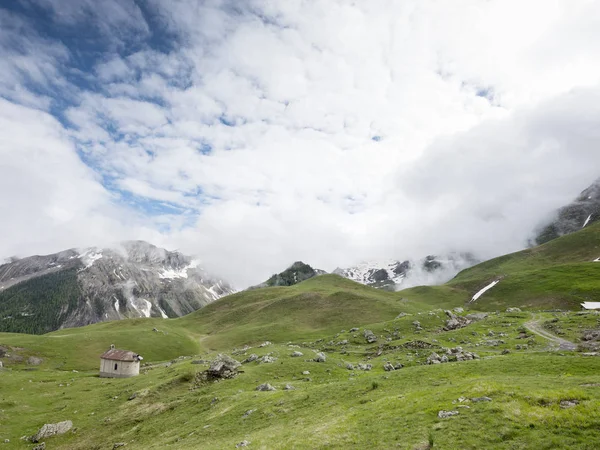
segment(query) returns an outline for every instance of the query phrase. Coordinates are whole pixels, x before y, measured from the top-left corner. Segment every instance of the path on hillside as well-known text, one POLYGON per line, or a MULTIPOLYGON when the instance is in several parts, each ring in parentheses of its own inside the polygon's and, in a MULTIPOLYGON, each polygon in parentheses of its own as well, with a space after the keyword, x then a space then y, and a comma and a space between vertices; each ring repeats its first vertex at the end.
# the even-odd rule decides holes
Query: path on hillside
POLYGON ((542 321, 543 319, 538 315, 534 315, 532 320, 523 324, 529 331, 550 341, 551 345, 557 347, 561 350, 568 350, 573 351, 577 349, 577 345, 569 341, 556 336, 547 331, 543 328, 542 321))

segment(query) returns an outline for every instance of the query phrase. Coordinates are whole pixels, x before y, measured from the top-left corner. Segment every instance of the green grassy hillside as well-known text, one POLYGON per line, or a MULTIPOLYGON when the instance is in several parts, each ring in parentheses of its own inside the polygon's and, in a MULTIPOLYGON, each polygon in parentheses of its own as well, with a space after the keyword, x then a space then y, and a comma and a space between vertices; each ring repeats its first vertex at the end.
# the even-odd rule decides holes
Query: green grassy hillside
POLYGON ((600 263, 593 261, 600 256, 600 221, 575 233, 558 238, 540 246, 490 260, 463 271, 444 286, 432 287, 422 287, 401 291, 400 295, 415 301, 422 301, 424 297, 435 297, 443 301, 451 298, 450 305, 459 302, 468 303, 474 294, 495 280, 501 280, 498 284, 487 292, 475 302, 466 306, 472 309, 488 311, 501 310, 512 306, 534 309, 555 309, 576 310, 580 309, 580 303, 586 301, 600 301, 600 263))

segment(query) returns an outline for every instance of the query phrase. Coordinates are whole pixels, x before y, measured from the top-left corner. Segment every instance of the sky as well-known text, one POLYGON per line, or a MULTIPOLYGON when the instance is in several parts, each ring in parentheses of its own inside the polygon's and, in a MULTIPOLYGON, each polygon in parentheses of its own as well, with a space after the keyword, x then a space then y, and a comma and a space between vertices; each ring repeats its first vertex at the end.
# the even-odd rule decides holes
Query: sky
POLYGON ((200 258, 205 268, 241 287, 257 283, 299 259, 327 271, 374 259, 407 259, 453 251, 469 251, 483 259, 522 249, 536 227, 600 176, 600 0, 292 0, 102 0, 12 0, 0 2, 0 257, 50 253, 73 247, 103 246, 126 239, 141 239, 200 258))

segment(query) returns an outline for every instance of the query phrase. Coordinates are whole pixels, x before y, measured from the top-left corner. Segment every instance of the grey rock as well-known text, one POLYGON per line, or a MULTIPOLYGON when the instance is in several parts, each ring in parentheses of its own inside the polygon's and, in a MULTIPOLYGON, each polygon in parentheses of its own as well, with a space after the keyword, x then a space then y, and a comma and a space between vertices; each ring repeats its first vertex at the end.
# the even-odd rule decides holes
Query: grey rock
POLYGON ((259 345, 259 348, 264 348, 264 347, 272 345, 273 344, 269 341, 265 341, 265 342, 259 345))
POLYGON ((291 357, 299 357, 303 356, 303 353, 299 351, 294 351, 291 355, 291 357))
POLYGON ((44 450, 46 449, 46 445, 45 442, 41 442, 41 443, 33 447, 32 450, 44 450))
POLYGON ((251 354, 242 362, 247 363, 253 362, 259 359, 258 355, 254 354, 251 354))
POLYGON ((123 442, 116 442, 118 443, 114 443, 113 448, 113 450, 118 448, 126 446, 127 444, 123 442))
POLYGON ((351 333, 358 332, 359 330, 359 328, 355 327, 353 328, 352 328, 348 331, 351 333))
POLYGON ((272 363, 278 360, 277 359, 277 358, 267 355, 266 355, 262 357, 258 360, 262 363, 272 363))
POLYGON ((368 343, 375 343, 377 340, 377 336, 370 330, 364 330, 363 334, 368 343))
POLYGON ((317 353, 314 359, 315 362, 326 362, 327 358, 325 354, 321 352, 319 353, 317 353))
POLYGON ((455 309, 454 307, 454 312, 458 314, 460 314, 464 312, 464 309, 461 307, 456 307, 455 309))
POLYGON ((372 369, 372 365, 370 364, 365 364, 359 363, 357 366, 358 370, 369 371, 372 369))
POLYGON ((68 420, 52 424, 45 424, 32 438, 32 442, 36 443, 45 438, 57 435, 61 435, 67 432, 72 429, 73 425, 72 421, 68 420))
POLYGON ((345 366, 347 370, 354 370, 354 365, 350 363, 346 363, 346 366, 345 366))
POLYGON ((198 365, 206 364, 207 362, 203 360, 193 360, 192 362, 191 360, 191 364, 198 365))
POLYGON ((567 409, 572 408, 578 405, 580 401, 576 400, 562 400, 560 403, 560 408, 563 409, 567 409))
POLYGON ((301 373, 304 375, 310 375, 310 371, 306 371, 308 370, 304 371, 301 373))
POLYGON ((477 321, 486 319, 488 317, 488 313, 470 313, 465 316, 466 319, 473 321, 477 321))
POLYGON ((236 448, 246 447, 252 442, 245 440, 244 440, 237 444, 236 443, 236 448))
POLYGON ((395 366, 391 363, 390 362, 386 362, 383 367, 385 371, 394 371, 396 370, 395 366))
POLYGON ((481 396, 483 397, 476 397, 471 399, 472 402, 491 402, 492 400, 491 398, 486 396, 481 396))
POLYGON ((137 398, 137 393, 134 393, 128 397, 128 401, 131 401, 137 398))
MULTIPOLYGON (((56 317, 60 317, 52 329, 76 327, 98 322, 145 316, 147 301, 151 303, 150 314, 154 318, 165 314, 172 317, 188 314, 216 300, 220 297, 234 292, 233 288, 222 280, 209 274, 195 265, 191 257, 159 248, 142 241, 128 241, 122 243, 116 248, 91 248, 79 250, 72 249, 49 255, 22 258, 0 266, 0 285, 6 288, 17 284, 34 286, 38 277, 59 273, 72 278, 72 285, 78 292, 78 298, 87 300, 79 302, 65 314, 60 312, 60 304, 55 308, 56 317)), ((31 289, 32 296, 24 298, 20 307, 35 315, 39 307, 35 298, 35 289, 31 289)), ((4 313, 0 305, 0 318, 4 313)), ((24 316, 25 321, 34 320, 24 316)))
POLYGON ((515 313, 522 312, 520 308, 516 307, 510 307, 506 309, 507 314, 508 313, 515 313))
POLYGON ((27 360, 27 364, 30 365, 36 365, 34 366, 40 365, 43 361, 43 359, 38 357, 32 356, 30 356, 27 360))
POLYGON ((241 363, 227 355, 223 354, 219 354, 214 361, 212 361, 207 371, 207 375, 211 378, 220 378, 225 379, 232 378, 236 376, 238 372, 238 368, 241 367, 241 363))
POLYGON ((248 410, 244 413, 242 417, 244 418, 249 417, 252 413, 256 411, 257 410, 251 409, 249 410, 248 410))
POLYGON ((453 411, 446 411, 442 410, 438 412, 438 418, 442 419, 447 418, 454 416, 459 415, 459 412, 455 410, 453 411))
POLYGON ((277 389, 268 383, 264 383, 256 387, 257 392, 258 391, 274 391, 277 389))
POLYGON ((295 390, 295 387, 289 384, 286 384, 284 390, 288 390, 287 391, 291 390, 295 390))
POLYGON ((471 323, 471 320, 466 318, 467 317, 459 316, 455 315, 452 311, 444 311, 448 317, 445 327, 443 328, 445 331, 449 331, 458 329, 463 328, 467 326, 471 323))
POLYGON ((510 350, 506 349, 505 349, 500 353, 503 355, 509 354, 510 352, 510 350))

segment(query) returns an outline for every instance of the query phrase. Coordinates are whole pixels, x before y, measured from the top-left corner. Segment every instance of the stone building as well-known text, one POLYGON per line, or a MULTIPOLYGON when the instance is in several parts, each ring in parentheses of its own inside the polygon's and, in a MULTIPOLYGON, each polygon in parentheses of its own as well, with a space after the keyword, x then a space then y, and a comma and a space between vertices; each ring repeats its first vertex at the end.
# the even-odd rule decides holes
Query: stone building
POLYGON ((100 377, 125 378, 139 375, 140 362, 143 358, 139 355, 131 351, 116 349, 112 344, 110 349, 101 355, 100 377))

